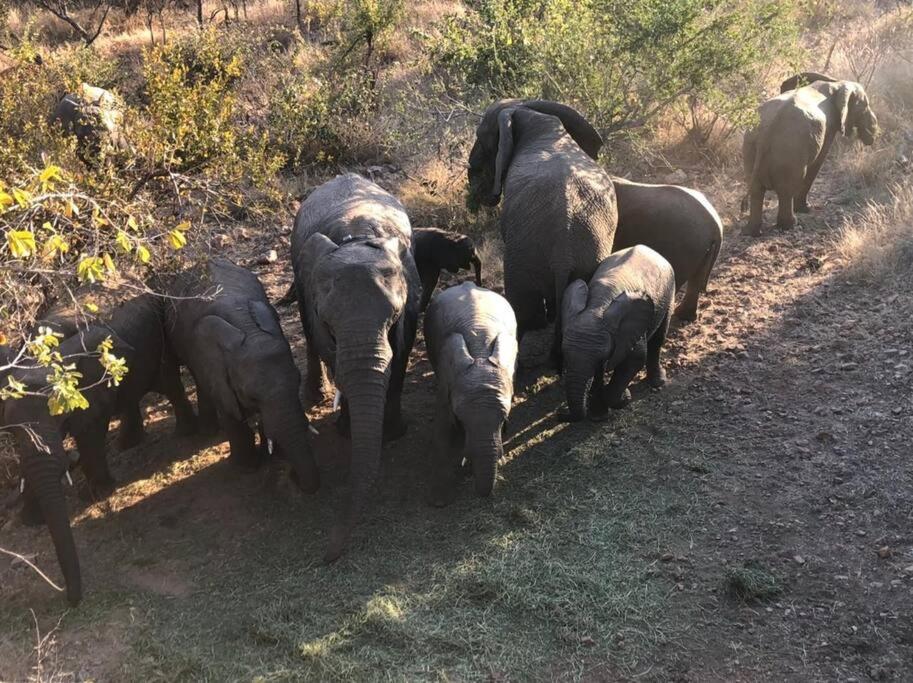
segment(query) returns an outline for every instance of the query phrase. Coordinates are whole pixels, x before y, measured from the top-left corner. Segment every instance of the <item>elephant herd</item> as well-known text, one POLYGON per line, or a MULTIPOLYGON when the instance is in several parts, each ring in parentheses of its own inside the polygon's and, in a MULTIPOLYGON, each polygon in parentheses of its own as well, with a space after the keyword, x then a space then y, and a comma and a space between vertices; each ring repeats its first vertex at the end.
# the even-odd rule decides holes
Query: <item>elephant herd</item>
MULTIPOLYGON (((306 494, 320 489, 320 471, 310 444, 307 410, 325 400, 325 371, 334 384, 338 430, 351 441, 350 488, 330 530, 325 561, 340 557, 367 505, 380 468, 382 443, 406 433, 400 398, 422 311, 424 339, 436 380, 436 405, 429 468, 429 501, 436 506, 453 501, 464 461, 470 465, 477 495, 491 495, 513 398, 519 348, 526 333, 555 322, 551 358, 564 380, 569 420, 600 419, 631 401, 628 385, 645 366, 648 385, 659 388, 666 382, 660 356, 672 316, 692 322, 722 244, 722 223, 704 194, 685 187, 636 183, 608 175, 597 162, 603 138, 581 114, 566 105, 542 100, 500 100, 483 114, 469 158, 468 175, 471 202, 501 206, 499 224, 504 246, 504 295, 482 287, 482 263, 469 237, 440 229, 413 229, 405 208, 392 194, 354 172, 322 184, 303 201, 295 218, 290 255, 294 279, 282 304, 296 301, 306 342, 306 373, 302 400, 300 374, 276 312, 256 275, 224 258, 212 258, 172 277, 156 276, 149 287, 165 296, 146 294, 101 307, 94 317, 77 303, 52 307, 37 326, 62 334, 59 351, 81 371, 89 408, 52 416, 40 395, 5 402, 2 424, 29 426, 15 429, 21 466, 22 520, 49 528, 72 605, 82 598, 81 574, 61 480, 74 464, 64 449, 64 437, 72 435, 92 497, 103 498, 115 488, 104 453, 109 421, 120 415, 120 448, 136 445, 144 434, 140 401, 148 391, 165 395, 174 409, 177 433, 220 433, 229 441, 231 462, 250 470, 277 456, 290 462, 292 478, 306 494), (94 351, 108 337, 130 369, 118 386, 109 383, 94 351), (473 267, 476 279, 432 295, 441 271, 473 267), (180 367, 187 368, 198 390, 196 412, 185 395, 180 367), (673 312, 676 290, 687 284, 683 300, 673 312)), ((808 189, 837 131, 856 129, 869 144, 877 127, 861 85, 821 78, 763 104, 759 127, 745 136, 752 212, 748 231, 757 232, 764 189, 775 189, 780 199, 780 227, 790 227, 793 209, 804 210, 808 189)), ((11 371, 23 385, 37 391, 47 385, 44 369, 17 367, 11 371)))

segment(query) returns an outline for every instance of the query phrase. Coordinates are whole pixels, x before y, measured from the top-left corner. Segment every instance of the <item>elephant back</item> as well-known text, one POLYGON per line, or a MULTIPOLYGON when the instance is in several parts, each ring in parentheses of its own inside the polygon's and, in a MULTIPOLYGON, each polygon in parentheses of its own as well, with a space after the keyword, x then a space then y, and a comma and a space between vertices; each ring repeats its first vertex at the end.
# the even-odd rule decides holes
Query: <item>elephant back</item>
POLYGON ((675 292, 675 276, 671 264, 656 251, 642 244, 613 253, 600 264, 590 283, 590 300, 610 303, 624 292, 641 292, 653 301, 657 327, 665 315, 671 315, 675 292))

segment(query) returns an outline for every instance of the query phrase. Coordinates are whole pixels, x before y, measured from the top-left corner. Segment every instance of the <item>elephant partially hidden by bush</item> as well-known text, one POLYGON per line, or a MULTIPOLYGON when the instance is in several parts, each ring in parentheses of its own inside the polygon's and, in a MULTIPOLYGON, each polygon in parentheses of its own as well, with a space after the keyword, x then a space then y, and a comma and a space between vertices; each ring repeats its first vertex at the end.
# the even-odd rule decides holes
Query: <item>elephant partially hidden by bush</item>
POLYGON ((749 188, 750 216, 744 232, 751 235, 759 235, 762 225, 763 202, 766 191, 774 190, 778 197, 777 228, 790 229, 795 225, 794 212, 808 212, 808 194, 838 132, 849 137, 854 129, 865 145, 872 145, 877 132, 877 120, 864 89, 860 84, 849 81, 818 81, 809 85, 784 93, 765 102, 759 107, 760 124, 746 135, 743 144, 743 163, 749 188))
POLYGON ((503 455, 502 430, 511 411, 517 348, 515 316, 508 302, 498 294, 468 283, 445 290, 434 298, 426 313, 424 331, 429 358, 436 375, 437 391, 433 451, 431 455, 431 501, 436 505, 445 505, 454 498, 457 474, 463 455, 472 465, 476 493, 481 496, 490 496, 495 482, 498 462, 503 455))
POLYGON ((297 482, 304 492, 313 493, 319 488, 319 474, 309 441, 309 424, 299 399, 300 375, 275 310, 269 303, 261 283, 253 273, 225 259, 218 258, 198 265, 179 275, 166 289, 175 299, 166 310, 166 330, 169 345, 180 363, 187 366, 196 381, 201 428, 211 433, 220 427, 229 440, 231 461, 245 468, 254 469, 261 463, 264 450, 275 451, 290 461, 297 482), (248 421, 254 418, 260 421, 261 436, 267 441, 258 452, 248 421))
POLYGON ((630 401, 629 383, 647 362, 647 381, 655 388, 665 384, 665 374, 660 364, 660 351, 667 333, 675 292, 675 277, 671 265, 655 251, 641 244, 615 253, 602 262, 589 283, 578 279, 566 289, 563 305, 566 326, 564 340, 565 386, 569 411, 568 420, 581 421, 588 413, 595 419, 605 418, 608 408, 621 408, 630 401), (613 372, 608 386, 603 387, 604 373, 613 372))
POLYGON ((483 115, 469 159, 470 200, 494 207, 504 196, 500 219, 501 234, 504 241, 504 294, 516 313, 520 341, 526 331, 544 326, 547 310, 556 317, 556 341, 552 354, 560 364, 561 313, 560 304, 565 287, 574 279, 589 280, 599 263, 611 253, 618 218, 615 193, 610 177, 595 161, 603 140, 586 119, 569 106, 542 100, 501 100, 490 105, 483 115))
MULTIPOLYGON (((61 481, 70 464, 63 446, 64 436, 73 435, 79 454, 79 461, 94 495, 103 497, 115 487, 107 464, 105 441, 110 419, 119 413, 122 417, 121 443, 134 442, 142 435, 142 418, 138 403, 147 392, 154 391, 165 394, 174 408, 179 433, 192 432, 195 427, 195 417, 173 363, 168 362, 163 328, 164 304, 159 297, 144 295, 120 305, 104 323, 67 322, 75 331, 56 348, 67 363, 74 363, 81 374, 80 386, 87 387, 83 393, 89 404, 88 408, 51 416, 46 395, 31 395, 6 401, 4 419, 16 436, 24 489, 23 521, 28 524, 47 523, 65 579, 68 599, 75 606, 82 597, 81 575, 61 481), (109 336, 114 344, 110 352, 125 359, 129 371, 117 387, 109 383, 95 350, 109 336)), ((48 368, 35 366, 13 370, 12 375, 34 392, 46 392, 48 368)))
POLYGON ((699 294, 705 290, 720 250, 723 234, 723 227, 718 213, 703 194, 693 189, 672 185, 658 185, 639 183, 613 176, 618 209, 618 224, 613 249, 615 251, 641 244, 650 247, 666 259, 674 268, 676 289, 688 282, 684 301, 675 309, 675 315, 682 321, 696 320, 699 294))
POLYGON ((307 345, 307 395, 310 403, 322 399, 322 363, 329 367, 343 408, 339 425, 351 435, 351 490, 346 505, 332 531, 325 561, 333 561, 342 554, 375 482, 380 466, 382 437, 394 438, 405 432, 400 403, 407 364, 416 334, 421 288, 412 250, 412 232, 408 216, 399 201, 374 183, 350 172, 321 185, 302 203, 295 220, 291 249, 299 309, 307 345))
POLYGON ((82 84, 79 93, 68 93, 59 101, 51 117, 52 122, 58 122, 66 133, 73 135, 77 138, 77 151, 81 160, 88 165, 96 163, 104 146, 109 146, 114 151, 126 152, 131 149, 123 130, 123 114, 113 93, 104 89, 82 84))

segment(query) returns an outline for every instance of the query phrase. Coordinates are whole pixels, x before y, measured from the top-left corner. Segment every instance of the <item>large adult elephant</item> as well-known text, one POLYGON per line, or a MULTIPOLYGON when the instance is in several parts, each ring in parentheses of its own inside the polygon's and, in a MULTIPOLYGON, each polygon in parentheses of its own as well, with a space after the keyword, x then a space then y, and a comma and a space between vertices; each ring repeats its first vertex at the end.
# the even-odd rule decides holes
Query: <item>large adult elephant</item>
POLYGON ((243 468, 254 469, 260 464, 264 445, 290 460, 297 483, 305 492, 312 493, 319 489, 319 474, 309 441, 308 421, 299 399, 300 376, 275 309, 270 305, 262 285, 253 273, 223 258, 216 258, 188 270, 178 276, 167 291, 176 297, 166 312, 166 332, 169 344, 179 362, 188 367, 196 382, 200 420, 204 429, 211 432, 220 427, 229 439, 231 460, 243 468), (259 419, 261 435, 266 441, 258 451, 248 420, 259 419))
POLYGON ((776 191, 778 198, 777 228, 788 229, 795 225, 795 212, 808 212, 807 195, 838 133, 850 136, 854 128, 864 145, 872 145, 877 131, 877 120, 864 89, 859 83, 848 81, 818 82, 784 93, 765 102, 759 107, 760 124, 744 136, 743 163, 749 188, 750 216, 744 232, 755 236, 761 231, 764 194, 769 190, 776 191))
MULTIPOLYGON (((127 421, 138 420, 140 433, 143 425, 138 403, 147 392, 154 391, 165 394, 175 408, 178 432, 192 431, 195 425, 194 414, 186 397, 178 374, 163 361, 167 356, 164 340, 162 299, 145 294, 118 307, 104 323, 96 322, 87 325, 84 320, 74 325, 76 331, 60 343, 57 350, 67 363, 74 363, 82 376, 80 384, 89 407, 57 415, 50 415, 47 397, 38 393, 6 401, 4 419, 16 435, 21 474, 24 481, 22 519, 27 524, 47 523, 66 582, 68 600, 75 605, 81 600, 82 592, 79 562, 70 526, 61 479, 70 464, 62 443, 65 436, 73 436, 79 455, 79 463, 95 496, 106 496, 115 485, 107 464, 105 443, 110 419, 117 414, 128 415, 127 421), (125 359, 129 371, 117 387, 108 382, 97 352, 99 345, 109 336, 113 344, 111 353, 125 359)), ((46 392, 48 368, 34 366, 12 370, 12 375, 34 392, 46 392)))
POLYGON ((341 424, 351 433, 351 488, 345 508, 334 526, 325 560, 332 561, 341 556, 378 474, 383 436, 394 437, 404 432, 400 401, 408 359, 415 337, 422 289, 413 256, 410 220, 397 199, 372 182, 352 173, 336 177, 316 189, 302 204, 296 217, 291 249, 299 309, 307 345, 307 395, 312 403, 322 398, 322 362, 329 368, 342 402, 341 424))
POLYGON ((612 176, 618 207, 618 222, 613 251, 642 244, 656 251, 672 265, 675 273, 676 290, 688 282, 685 297, 675 311, 675 315, 682 321, 696 320, 700 292, 705 291, 720 249, 723 235, 723 226, 718 214, 702 192, 681 186, 638 183, 612 176))
POLYGON ((489 105, 477 129, 468 169, 470 200, 489 206, 497 205, 504 195, 499 225, 504 243, 504 294, 516 312, 519 341, 526 331, 544 326, 546 307, 556 318, 555 358, 560 363, 561 299, 568 282, 577 279, 589 280, 599 263, 611 253, 618 218, 615 193, 610 177, 595 161, 603 142, 598 132, 575 110, 563 104, 540 100, 502 100, 489 105))
POLYGON ((822 73, 808 71, 810 72, 802 72, 786 79, 781 83, 780 90, 781 94, 819 81, 830 82, 836 82, 838 79, 822 73))

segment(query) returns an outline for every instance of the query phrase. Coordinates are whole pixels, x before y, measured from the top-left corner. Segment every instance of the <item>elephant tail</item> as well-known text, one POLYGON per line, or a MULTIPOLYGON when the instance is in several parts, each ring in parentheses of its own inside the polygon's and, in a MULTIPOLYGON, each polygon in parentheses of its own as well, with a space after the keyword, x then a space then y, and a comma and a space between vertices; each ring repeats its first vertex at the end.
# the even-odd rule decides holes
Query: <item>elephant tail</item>
POLYGON ((277 306, 284 306, 289 305, 297 301, 297 291, 294 281, 290 286, 285 295, 280 299, 276 303, 277 306))

